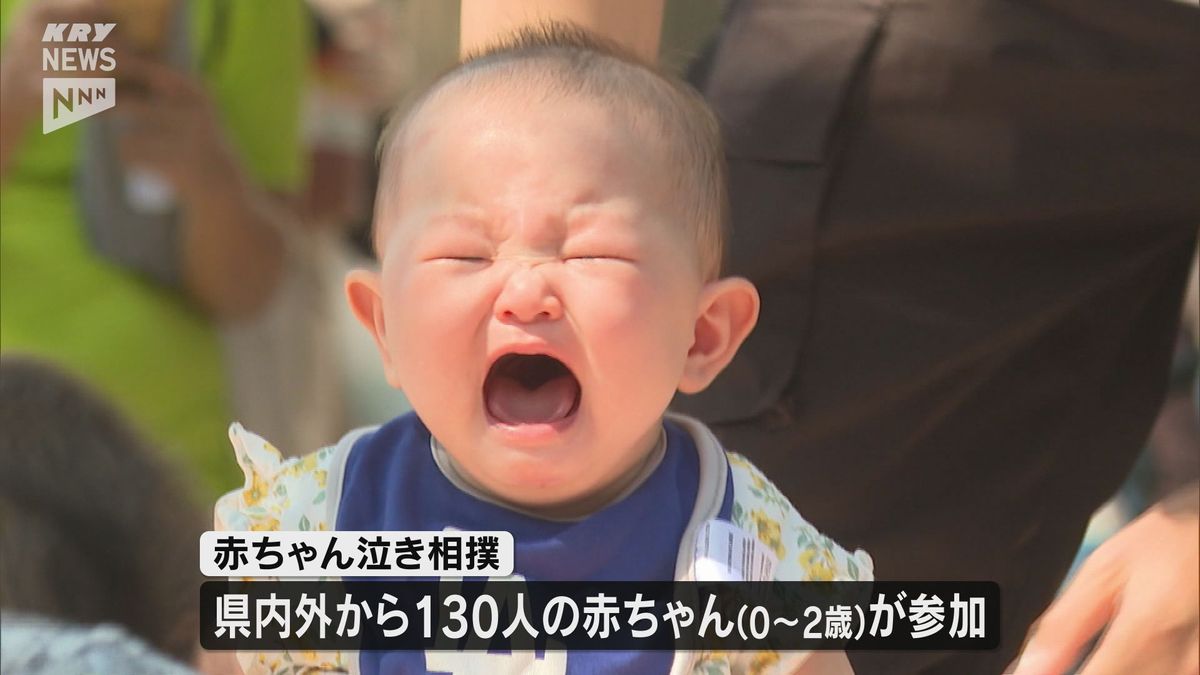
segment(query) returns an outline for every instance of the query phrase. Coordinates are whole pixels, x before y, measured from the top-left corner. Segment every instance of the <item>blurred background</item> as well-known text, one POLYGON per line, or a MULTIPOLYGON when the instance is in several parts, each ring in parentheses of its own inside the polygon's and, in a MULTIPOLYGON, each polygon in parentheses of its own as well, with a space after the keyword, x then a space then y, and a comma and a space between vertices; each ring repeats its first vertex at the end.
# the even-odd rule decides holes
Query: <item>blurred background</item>
MULTIPOLYGON (((234 418, 274 441, 286 455, 303 454, 336 440, 347 428, 382 422, 407 409, 404 397, 383 382, 374 347, 348 311, 340 291, 343 272, 373 261, 368 238, 373 200, 376 140, 390 110, 454 64, 458 54, 459 5, 439 0, 323 0, 232 3, 203 0, 187 4, 182 17, 162 17, 171 3, 130 0, 108 3, 118 14, 118 62, 142 36, 122 35, 127 24, 163 43, 190 45, 183 55, 138 45, 139 54, 171 64, 206 86, 247 183, 270 196, 282 195, 285 213, 271 225, 282 230, 283 265, 269 292, 233 317, 205 302, 175 274, 157 274, 123 252, 82 250, 91 233, 73 238, 49 230, 83 227, 81 173, 135 167, 116 153, 104 163, 88 156, 86 122, 43 137, 32 128, 5 152, 3 224, 3 350, 44 356, 99 388, 181 466, 196 497, 209 501, 241 480, 223 439, 224 422, 234 418), (234 98, 266 102, 256 115, 234 98), (159 332, 158 342, 131 335, 135 332, 159 332), (105 330, 119 317, 130 326, 105 330), (187 344, 191 349, 163 347, 168 341, 187 344), (162 399, 194 398, 171 406, 162 399), (197 366, 220 364, 206 375, 197 366)), ((1198 446, 1191 380, 1196 368, 1195 342, 1181 329, 1170 396, 1128 493, 1101 520, 1126 519, 1163 490, 1197 476, 1198 446)), ((666 5, 660 60, 665 67, 681 74, 718 30, 724 5, 720 0, 670 0, 666 5)), ((11 35, 15 26, 67 16, 83 3, 52 0, 43 3, 3 0, 4 57, 12 61, 18 42, 37 35, 11 35)), ((8 80, 3 91, 7 107, 22 92, 8 80)), ((178 241, 149 256, 177 256, 178 241)), ((180 199, 165 209, 174 217, 189 206, 180 199)), ((1194 273, 1188 313, 1195 315, 1194 273)), ((41 65, 34 60, 31 77, 41 78, 41 65)))
MULTIPOLYGON (((245 189, 279 209, 264 227, 278 232, 282 263, 265 294, 251 278, 231 285, 228 299, 209 300, 179 269, 188 263, 178 240, 137 246, 104 243, 146 239, 146 230, 180 229, 172 221, 189 215, 190 200, 206 202, 225 187, 224 176, 199 176, 196 198, 170 194, 152 168, 157 158, 137 164, 116 142, 94 136, 139 135, 93 119, 42 137, 34 124, 5 136, 2 349, 43 356, 99 388, 183 466, 196 497, 210 500, 241 480, 223 437, 228 420, 236 419, 276 443, 286 455, 303 454, 336 440, 347 429, 390 419, 408 408, 403 396, 384 383, 373 344, 345 307, 340 284, 345 271, 373 260, 368 238, 373 200, 376 140, 390 110, 455 63, 458 53, 458 3, 435 0, 326 0, 237 3, 201 0, 168 17, 170 2, 107 2, 118 14, 116 61, 131 55, 168 64, 204 88, 219 130, 205 131, 228 145, 245 189), (94 194, 109 189, 147 197, 151 204, 138 214, 113 208, 94 194), (91 185, 85 174, 124 175, 126 186, 91 185), (142 230, 113 231, 110 221, 147 219, 142 230), (135 25, 153 44, 145 48, 131 32, 135 25)), ((83 2, 3 0, 4 56, 39 81, 42 75, 38 26, 79 13, 83 2)), ((662 49, 663 63, 680 72, 718 27, 723 3, 713 0, 669 2, 662 49)), ((5 81, 5 111, 23 106, 21 83, 5 81)), ((211 244, 220 259, 220 248, 247 245, 235 236, 211 244)), ((122 102, 139 93, 122 82, 117 91, 122 102)), ((239 277, 244 268, 224 268, 224 275, 239 277)), ((121 119, 121 107, 101 117, 121 119)), ((257 244, 263 260, 272 246, 257 244)))

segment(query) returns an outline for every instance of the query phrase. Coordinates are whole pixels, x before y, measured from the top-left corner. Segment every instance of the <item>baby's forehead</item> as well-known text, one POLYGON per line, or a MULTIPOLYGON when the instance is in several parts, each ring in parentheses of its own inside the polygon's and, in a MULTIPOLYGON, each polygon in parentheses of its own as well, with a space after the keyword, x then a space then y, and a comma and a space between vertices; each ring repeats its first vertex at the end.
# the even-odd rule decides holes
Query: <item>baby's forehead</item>
MULTIPOLYGON (((696 237, 706 275, 715 275, 720 261, 720 225, 724 214, 719 140, 704 108, 661 77, 645 69, 615 60, 590 61, 581 68, 567 59, 534 57, 457 70, 433 85, 403 117, 395 118, 384 135, 374 223, 376 251, 383 254, 385 241, 409 212, 410 197, 456 185, 456 173, 428 172, 430 158, 436 168, 452 166, 472 157, 470 141, 480 136, 480 118, 485 119, 492 132, 503 132, 506 125, 524 128, 534 144, 557 134, 575 153, 541 153, 545 163, 583 171, 601 161, 610 161, 615 173, 638 177, 638 193, 652 200, 658 212, 696 237), (582 136, 601 138, 607 135, 621 142, 599 146, 575 142, 582 136)), ((502 175, 509 162, 501 161, 492 175, 502 175)))
POLYGON ((537 116, 540 123, 550 128, 570 122, 569 117, 584 107, 590 124, 625 128, 635 136, 640 154, 648 160, 680 154, 680 135, 688 115, 681 108, 678 94, 664 78, 644 67, 610 55, 552 49, 524 55, 481 59, 466 63, 434 83, 402 117, 394 121, 385 133, 386 152, 383 161, 407 160, 433 128, 443 129, 472 120, 471 114, 482 110, 501 113, 497 116, 514 122, 520 118, 502 113, 548 113, 537 116))
MULTIPOLYGON (((470 133, 486 128, 489 133, 527 127, 534 119, 540 134, 579 127, 581 118, 585 118, 587 130, 633 136, 640 155, 665 152, 666 148, 659 135, 651 131, 647 113, 627 102, 609 100, 592 92, 553 87, 535 76, 519 77, 506 73, 502 74, 472 73, 446 83, 431 92, 409 116, 391 145, 392 159, 406 160, 414 151, 422 148, 436 130, 451 140, 463 140, 470 133)), ((612 147, 616 152, 624 148, 612 147)))
MULTIPOLYGON (((529 139, 529 147, 563 149, 563 153, 538 153, 537 159, 569 171, 610 161, 625 169, 657 165, 663 168, 638 185, 640 193, 651 190, 660 195, 668 162, 666 146, 625 111, 617 111, 594 97, 574 92, 547 91, 522 80, 500 78, 484 81, 475 78, 448 83, 432 93, 413 110, 382 149, 379 194, 382 206, 390 209, 376 214, 395 216, 400 195, 423 191, 404 181, 419 180, 426 190, 455 184, 463 177, 453 169, 468 161, 485 157, 477 151, 492 139, 509 135, 529 139), (547 138, 561 141, 558 145, 545 143, 547 138)), ((507 156, 501 156, 495 177, 504 180, 507 156)))

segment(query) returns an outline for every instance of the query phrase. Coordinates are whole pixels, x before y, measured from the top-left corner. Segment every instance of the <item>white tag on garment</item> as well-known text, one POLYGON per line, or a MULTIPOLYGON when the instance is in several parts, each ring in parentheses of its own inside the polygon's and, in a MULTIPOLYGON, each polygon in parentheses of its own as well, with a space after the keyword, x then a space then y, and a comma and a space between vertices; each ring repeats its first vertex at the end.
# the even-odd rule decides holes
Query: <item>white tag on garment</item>
POLYGON ((714 519, 706 522, 697 533, 695 548, 694 576, 697 581, 731 582, 750 581, 769 581, 773 579, 778 560, 774 553, 749 532, 726 520, 714 519))

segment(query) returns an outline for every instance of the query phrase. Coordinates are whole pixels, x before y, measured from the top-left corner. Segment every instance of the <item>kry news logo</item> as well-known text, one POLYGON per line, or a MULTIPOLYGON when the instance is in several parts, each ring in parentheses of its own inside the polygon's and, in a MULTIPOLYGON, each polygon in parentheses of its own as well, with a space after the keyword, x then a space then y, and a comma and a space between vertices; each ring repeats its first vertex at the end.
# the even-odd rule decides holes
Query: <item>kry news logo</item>
MULTIPOLYGON (((115 27, 115 23, 80 24, 76 23, 48 23, 41 42, 51 44, 42 48, 42 73, 112 72, 116 66, 113 47, 79 46, 85 44, 100 44, 115 27), (69 42, 73 46, 58 46, 69 42)), ((42 77, 43 135, 114 107, 116 87, 115 78, 77 77, 42 77)))

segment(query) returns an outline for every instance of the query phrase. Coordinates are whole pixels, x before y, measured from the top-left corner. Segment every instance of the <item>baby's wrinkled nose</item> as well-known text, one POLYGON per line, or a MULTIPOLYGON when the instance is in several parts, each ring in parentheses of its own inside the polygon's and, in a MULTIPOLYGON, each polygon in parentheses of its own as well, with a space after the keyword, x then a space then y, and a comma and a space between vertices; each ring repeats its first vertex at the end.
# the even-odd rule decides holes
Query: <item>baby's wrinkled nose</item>
POLYGON ((516 323, 527 323, 557 320, 562 316, 562 303, 541 270, 536 264, 524 264, 513 270, 508 277, 495 303, 495 316, 503 322, 516 323))

